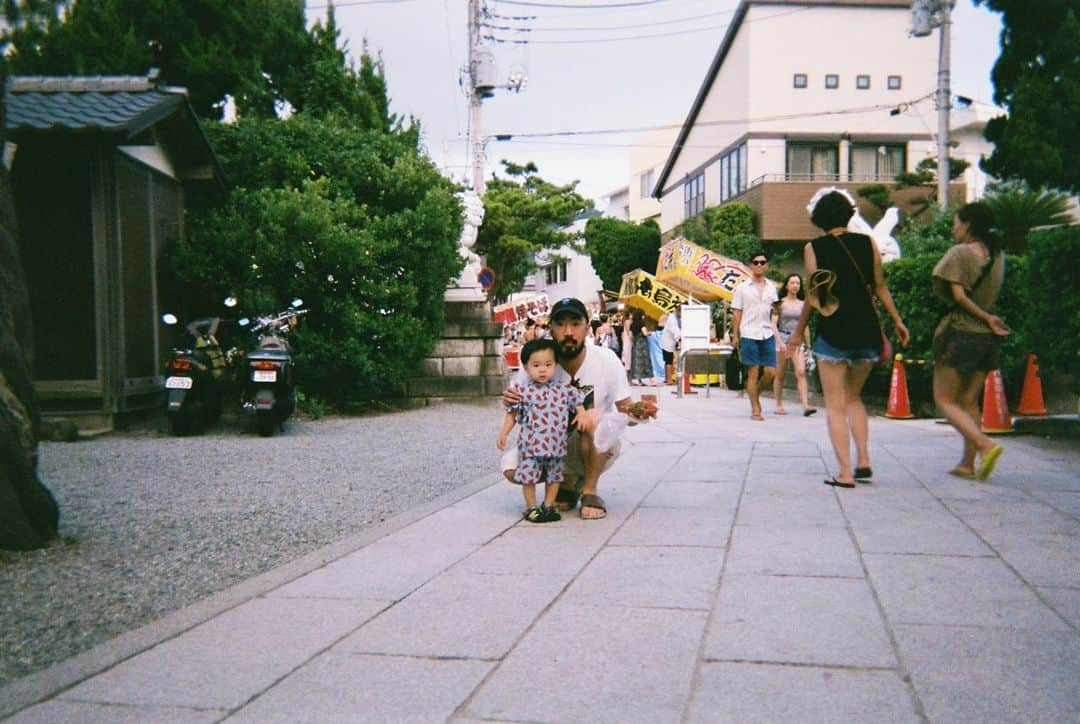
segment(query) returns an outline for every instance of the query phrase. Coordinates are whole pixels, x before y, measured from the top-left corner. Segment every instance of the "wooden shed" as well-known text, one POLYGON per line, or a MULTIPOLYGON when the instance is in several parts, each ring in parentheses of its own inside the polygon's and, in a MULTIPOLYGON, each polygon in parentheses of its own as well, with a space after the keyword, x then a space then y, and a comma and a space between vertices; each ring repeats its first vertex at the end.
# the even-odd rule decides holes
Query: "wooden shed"
POLYGON ((45 414, 70 416, 83 428, 112 427, 127 414, 153 406, 159 400, 163 354, 157 292, 158 261, 164 247, 183 238, 185 186, 192 183, 221 184, 221 174, 207 140, 182 88, 159 85, 153 70, 148 76, 86 77, 8 77, 4 96, 7 136, 4 160, 10 170, 20 232, 20 251, 30 293, 34 327, 34 380, 45 414))

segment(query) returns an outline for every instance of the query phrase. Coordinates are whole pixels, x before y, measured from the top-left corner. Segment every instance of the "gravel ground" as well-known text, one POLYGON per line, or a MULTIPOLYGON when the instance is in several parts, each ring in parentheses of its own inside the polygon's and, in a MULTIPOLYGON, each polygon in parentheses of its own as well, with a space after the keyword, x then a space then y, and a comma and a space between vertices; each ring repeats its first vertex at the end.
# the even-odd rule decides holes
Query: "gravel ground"
POLYGON ((40 476, 60 503, 62 541, 40 551, 0 554, 0 685, 25 676, 259 574, 497 471, 498 452, 493 444, 502 418, 497 402, 478 404, 447 404, 416 410, 358 417, 290 421, 284 434, 264 440, 229 420, 199 437, 169 438, 162 424, 75 443, 41 443, 40 476))

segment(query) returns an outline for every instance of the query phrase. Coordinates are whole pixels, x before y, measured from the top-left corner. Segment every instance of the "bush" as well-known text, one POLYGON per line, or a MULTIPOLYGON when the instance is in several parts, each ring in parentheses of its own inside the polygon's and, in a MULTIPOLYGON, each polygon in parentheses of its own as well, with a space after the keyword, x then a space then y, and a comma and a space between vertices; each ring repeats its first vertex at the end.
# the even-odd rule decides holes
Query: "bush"
MULTIPOLYGON (((1024 325, 1030 331, 1029 338, 1033 349, 1027 350, 1038 355, 1040 366, 1049 372, 1073 376, 1074 388, 1080 387, 1080 318, 1073 290, 1080 284, 1080 226, 1035 231, 1028 235, 1027 276, 1022 282, 1014 269, 1007 269, 1006 283, 1009 291, 1021 285, 1029 296, 1024 311, 1024 325)), ((1017 324, 1016 320, 1006 317, 1006 321, 1013 325, 1017 324)))

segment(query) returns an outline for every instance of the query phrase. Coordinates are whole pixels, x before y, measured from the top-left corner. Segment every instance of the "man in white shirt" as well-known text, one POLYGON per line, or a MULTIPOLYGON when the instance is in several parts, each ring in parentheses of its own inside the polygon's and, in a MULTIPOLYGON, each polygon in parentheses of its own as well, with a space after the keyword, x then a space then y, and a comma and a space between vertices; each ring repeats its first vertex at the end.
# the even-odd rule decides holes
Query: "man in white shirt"
POLYGON ((663 355, 665 366, 665 383, 674 384, 674 363, 676 350, 681 337, 681 306, 677 306, 674 312, 667 314, 660 340, 660 345, 663 355))
POLYGON ((738 348, 741 364, 747 368, 746 387, 751 405, 751 420, 764 421, 760 399, 760 389, 771 384, 776 365, 776 331, 772 319, 773 305, 778 302, 776 286, 764 276, 768 267, 768 256, 763 250, 750 255, 752 277, 736 287, 732 303, 734 312, 733 325, 733 343, 738 348))
MULTIPOLYGON (((586 307, 579 299, 565 297, 551 307, 549 325, 552 337, 558 346, 557 359, 559 366, 553 379, 557 382, 567 382, 585 392, 584 406, 587 410, 575 429, 569 432, 566 472, 556 503, 563 509, 573 509, 581 501, 580 517, 588 521, 606 517, 605 503, 597 493, 600 475, 610 467, 619 453, 621 445, 618 440, 606 453, 596 450, 592 436, 604 415, 628 414, 632 401, 624 367, 621 361, 611 350, 601 346, 586 346, 586 340, 592 332, 586 307)), ((520 369, 518 375, 504 393, 504 402, 511 404, 517 401, 516 385, 523 385, 528 381, 520 369)), ((511 477, 516 464, 516 446, 509 446, 502 459, 502 470, 511 477)))

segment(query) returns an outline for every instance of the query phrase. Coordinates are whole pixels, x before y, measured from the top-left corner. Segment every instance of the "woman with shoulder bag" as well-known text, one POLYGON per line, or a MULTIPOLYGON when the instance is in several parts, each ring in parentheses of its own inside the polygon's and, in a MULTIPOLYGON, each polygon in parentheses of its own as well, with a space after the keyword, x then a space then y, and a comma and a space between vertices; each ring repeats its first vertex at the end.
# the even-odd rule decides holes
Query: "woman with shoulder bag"
POLYGON ((953 227, 955 243, 933 269, 933 291, 951 307, 935 329, 933 341, 934 364, 933 392, 936 405, 948 421, 965 438, 961 462, 950 471, 952 475, 967 479, 987 480, 1004 450, 981 431, 978 399, 988 372, 999 367, 998 353, 1001 338, 1010 333, 1005 323, 991 312, 1003 285, 1005 261, 999 240, 991 230, 993 211, 983 202, 974 202, 961 207, 956 214, 953 227), (977 455, 982 459, 977 469, 975 465, 977 455))
POLYGON ((846 227, 855 210, 852 201, 836 190, 831 190, 812 203, 811 221, 826 233, 804 246, 804 262, 810 282, 807 295, 809 300, 787 342, 788 354, 793 355, 802 338, 812 307, 821 314, 813 347, 824 397, 829 435, 840 469, 836 475, 824 480, 826 485, 853 489, 856 481, 868 483, 872 475, 868 444, 868 415, 861 399, 861 392, 874 363, 882 356, 883 335, 873 297, 878 298, 892 319, 900 345, 907 347, 909 334, 900 317, 884 279, 879 251, 870 236, 849 232, 846 227), (857 463, 852 467, 850 448, 854 439, 857 463))

